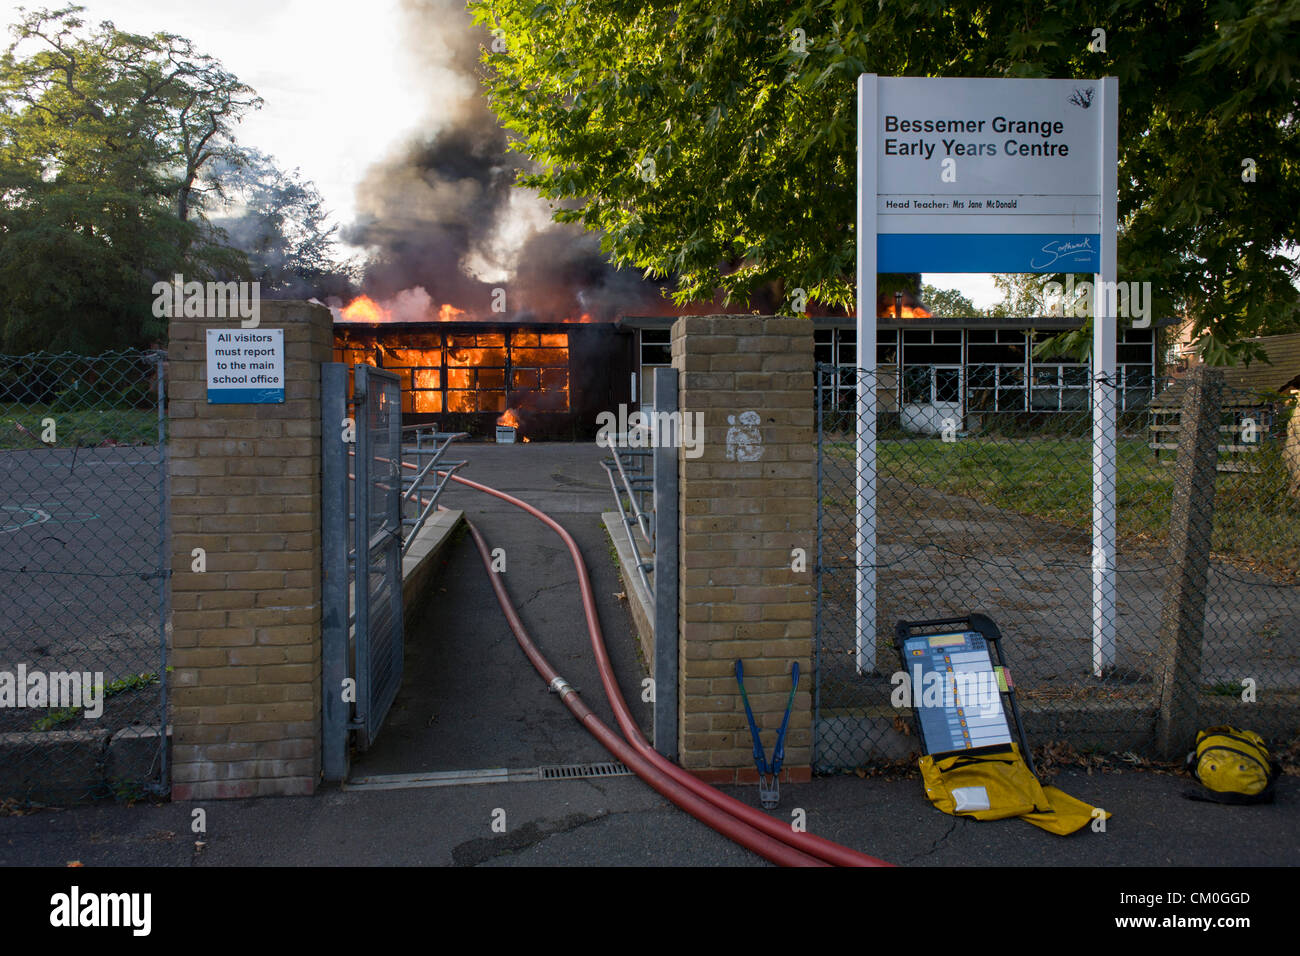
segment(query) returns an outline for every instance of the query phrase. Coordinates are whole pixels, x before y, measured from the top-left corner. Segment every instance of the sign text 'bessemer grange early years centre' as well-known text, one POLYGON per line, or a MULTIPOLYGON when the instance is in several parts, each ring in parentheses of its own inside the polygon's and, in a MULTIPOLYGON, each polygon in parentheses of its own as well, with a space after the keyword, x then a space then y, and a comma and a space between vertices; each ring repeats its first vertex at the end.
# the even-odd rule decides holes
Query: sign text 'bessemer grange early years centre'
POLYGON ((882 272, 1099 272, 1101 85, 1097 81, 966 79, 927 78, 900 80, 881 79, 881 103, 876 117, 878 270, 882 272))
MULTIPOLYGON (((858 79, 857 338, 858 355, 856 564, 857 568, 856 668, 860 674, 874 668, 877 631, 876 574, 876 413, 878 406, 876 273, 1094 273, 1097 289, 1117 289, 1118 78, 1061 79, 883 77, 865 73, 858 79)), ((1116 296, 1103 294, 1093 298, 1093 353, 1091 367, 1093 507, 1093 674, 1101 676, 1114 665, 1117 599, 1116 536, 1116 296)))
POLYGON ((258 404, 281 403, 285 401, 285 365, 283 329, 222 329, 206 329, 207 367, 207 399, 209 404, 258 404))

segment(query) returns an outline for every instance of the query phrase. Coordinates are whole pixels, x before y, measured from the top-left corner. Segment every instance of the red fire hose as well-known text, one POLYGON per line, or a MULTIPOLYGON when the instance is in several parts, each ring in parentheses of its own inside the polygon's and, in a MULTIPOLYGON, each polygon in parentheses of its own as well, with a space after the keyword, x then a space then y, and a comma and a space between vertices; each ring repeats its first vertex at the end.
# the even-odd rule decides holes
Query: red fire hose
MULTIPOLYGON (((577 697, 548 664, 529 639, 496 574, 490 574, 491 583, 522 648, 553 689, 559 689, 566 704, 601 742, 656 790, 715 829, 773 862, 790 865, 891 866, 886 862, 806 832, 802 832, 706 784, 659 754, 645 739, 630 712, 615 679, 601 631, 589 576, 577 545, 565 529, 547 515, 518 498, 453 474, 448 476, 458 483, 501 499, 532 514, 555 531, 565 543, 577 571, 585 617, 602 684, 627 743, 618 739, 577 697), (785 845, 773 848, 773 839, 785 845)), ((475 527, 469 527, 489 571, 491 563, 486 546, 475 527)))
POLYGON ((629 744, 621 739, 582 702, 578 694, 553 668, 531 640, 500 581, 500 576, 492 571, 492 560, 485 541, 475 526, 466 521, 488 573, 491 584, 518 642, 536 669, 584 727, 613 754, 660 794, 713 829, 778 865, 787 866, 825 866, 826 862, 773 839, 694 794, 654 766, 629 744))

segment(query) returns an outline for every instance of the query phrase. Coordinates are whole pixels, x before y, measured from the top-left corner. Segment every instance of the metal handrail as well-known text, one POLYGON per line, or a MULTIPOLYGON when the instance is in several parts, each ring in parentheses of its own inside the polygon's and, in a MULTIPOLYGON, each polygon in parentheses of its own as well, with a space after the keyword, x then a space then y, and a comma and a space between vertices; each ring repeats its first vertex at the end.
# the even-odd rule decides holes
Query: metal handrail
MULTIPOLYGON (((630 505, 641 533, 647 544, 653 549, 654 543, 654 532, 651 517, 640 507, 639 497, 646 493, 646 489, 631 487, 635 484, 649 482, 653 490, 653 476, 639 473, 630 477, 624 467, 624 458, 651 458, 654 451, 620 449, 614 448, 615 455, 612 460, 617 467, 620 477, 629 497, 630 505)), ((611 460, 606 459, 604 464, 611 460)))
POLYGON ((615 459, 604 459, 601 463, 607 474, 631 552, 634 557, 638 576, 652 598, 655 592, 651 577, 646 573, 654 568, 654 560, 643 560, 632 530, 633 524, 637 525, 645 542, 653 549, 654 545, 653 534, 647 528, 649 520, 637 505, 637 495, 644 492, 632 487, 632 482, 623 466, 622 457, 648 457, 654 453, 647 451, 632 451, 615 449, 615 459), (623 500, 615 476, 616 469, 623 483, 633 515, 629 515, 623 504, 623 500))
MULTIPOLYGON (((442 461, 442 455, 453 441, 467 436, 464 432, 440 432, 428 425, 404 426, 402 432, 414 431, 416 440, 415 454, 419 468, 416 474, 409 478, 403 476, 403 483, 408 486, 402 496, 403 507, 412 500, 424 502, 424 506, 416 518, 403 518, 402 524, 411 528, 403 540, 402 553, 406 554, 428 518, 437 508, 438 499, 455 471, 466 464, 465 460, 453 461, 442 461), (433 428, 429 435, 433 441, 433 447, 425 448, 423 442, 425 432, 433 428), (422 458, 428 460, 421 465, 422 458), (444 470, 440 476, 439 467, 444 470)), ((406 454, 409 450, 404 443, 401 453, 406 454)))

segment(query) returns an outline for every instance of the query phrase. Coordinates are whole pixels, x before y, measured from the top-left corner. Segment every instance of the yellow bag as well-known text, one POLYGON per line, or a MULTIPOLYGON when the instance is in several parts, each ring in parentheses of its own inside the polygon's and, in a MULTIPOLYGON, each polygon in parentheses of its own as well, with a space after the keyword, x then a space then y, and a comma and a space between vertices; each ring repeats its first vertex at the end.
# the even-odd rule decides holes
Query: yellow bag
POLYGON ((1113 815, 1108 811, 1101 810, 1071 796, 1051 785, 1042 788, 1052 808, 1046 813, 1034 813, 1023 815, 1021 819, 1056 835, 1068 835, 1088 825, 1096 818, 1108 819, 1113 815))
POLYGON ((936 759, 929 755, 921 757, 920 766, 927 796, 938 809, 951 815, 967 816, 980 820, 993 820, 1018 817, 1040 828, 1059 835, 1068 835, 1087 825, 1096 817, 1110 818, 1111 814, 1094 808, 1054 787, 1042 787, 1025 762, 1017 745, 1012 743, 1009 750, 983 754, 954 754, 936 759))
POLYGON ((1206 794, 1189 794, 1191 798, 1227 803, 1253 803, 1272 802, 1272 785, 1280 772, 1280 767, 1272 761, 1262 738, 1254 732, 1229 726, 1217 726, 1198 732, 1195 751, 1188 756, 1187 768, 1214 796, 1206 794))
POLYGON ((929 755, 920 758, 920 767, 928 798, 939 809, 948 814, 968 816, 981 820, 992 820, 1022 816, 1027 813, 1050 810, 1050 805, 1037 780, 1029 770, 1016 744, 1012 743, 1009 750, 990 754, 956 754, 937 759, 929 755))

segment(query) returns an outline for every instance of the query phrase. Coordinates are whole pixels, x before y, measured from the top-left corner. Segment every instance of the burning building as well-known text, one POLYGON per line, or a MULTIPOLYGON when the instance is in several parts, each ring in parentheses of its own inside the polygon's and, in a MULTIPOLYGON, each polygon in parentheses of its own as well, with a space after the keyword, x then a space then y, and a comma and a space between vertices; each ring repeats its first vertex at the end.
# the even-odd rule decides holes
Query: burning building
POLYGON ((632 347, 629 339, 612 322, 595 322, 586 314, 570 322, 487 321, 446 305, 421 320, 403 320, 364 296, 336 313, 334 360, 350 365, 367 364, 396 372, 403 388, 403 421, 407 424, 435 424, 443 430, 466 431, 473 435, 490 435, 496 422, 517 426, 523 438, 585 440, 594 437, 598 413, 631 400, 632 347))

